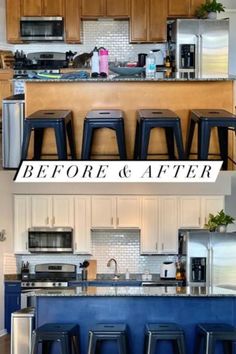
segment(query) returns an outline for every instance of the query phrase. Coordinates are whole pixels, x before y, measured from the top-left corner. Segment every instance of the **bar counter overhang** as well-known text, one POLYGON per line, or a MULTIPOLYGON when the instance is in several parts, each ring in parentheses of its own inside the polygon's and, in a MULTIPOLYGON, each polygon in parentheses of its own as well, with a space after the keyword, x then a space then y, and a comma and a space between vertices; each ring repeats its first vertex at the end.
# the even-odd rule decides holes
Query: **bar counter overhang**
MULTIPOLYGON (((122 109, 125 114, 125 130, 128 159, 132 159, 133 155, 136 121, 136 110, 143 108, 165 108, 170 109, 177 113, 181 119, 183 138, 185 142, 189 110, 194 109, 224 109, 234 113, 235 101, 235 76, 221 77, 217 75, 213 77, 201 77, 195 78, 174 76, 170 78, 161 77, 155 79, 135 78, 124 78, 110 77, 106 79, 72 79, 68 80, 58 79, 32 79, 26 80, 26 116, 40 109, 67 109, 72 110, 75 133, 77 157, 80 158, 82 141, 83 123, 86 113, 92 109, 122 109)), ((92 153, 98 159, 104 156, 109 156, 109 158, 117 153, 115 133, 106 129, 96 132, 92 153)), ((151 134, 149 154, 166 153, 165 133, 156 128, 151 134), (158 149, 156 144, 158 140, 158 149)), ((55 140, 52 132, 47 132, 43 150, 43 154, 55 154, 55 140)), ((218 151, 217 134, 216 129, 212 135, 210 147, 210 152, 214 154, 218 151)), ((232 159, 234 155, 234 134, 230 132, 229 147, 229 155, 232 159)), ((192 151, 196 153, 196 144, 197 138, 196 133, 192 151)), ((150 158, 157 158, 156 155, 150 158)))

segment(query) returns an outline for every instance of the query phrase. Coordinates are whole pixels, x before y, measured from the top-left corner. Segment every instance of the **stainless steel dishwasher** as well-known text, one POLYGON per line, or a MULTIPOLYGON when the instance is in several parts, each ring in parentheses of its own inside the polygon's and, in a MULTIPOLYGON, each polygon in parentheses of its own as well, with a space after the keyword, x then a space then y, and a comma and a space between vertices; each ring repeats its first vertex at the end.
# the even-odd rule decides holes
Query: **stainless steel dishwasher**
POLYGON ((25 102, 23 93, 22 94, 14 95, 7 98, 3 99, 2 104, 2 152, 3 168, 18 168, 19 164, 21 160, 21 150, 23 138, 23 128, 25 112, 25 102))
POLYGON ((35 323, 35 310, 33 307, 29 307, 15 312, 11 314, 11 354, 30 354, 31 352, 32 333, 34 329, 35 323))

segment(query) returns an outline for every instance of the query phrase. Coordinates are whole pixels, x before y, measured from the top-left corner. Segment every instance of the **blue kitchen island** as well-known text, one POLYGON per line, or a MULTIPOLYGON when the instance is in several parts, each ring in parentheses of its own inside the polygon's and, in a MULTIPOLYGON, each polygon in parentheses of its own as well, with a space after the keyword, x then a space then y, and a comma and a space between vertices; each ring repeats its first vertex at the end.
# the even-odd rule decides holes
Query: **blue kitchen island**
MULTIPOLYGON (((48 322, 73 322, 79 324, 80 328, 80 340, 81 354, 87 354, 88 333, 90 328, 97 323, 126 323, 128 327, 128 338, 129 354, 143 354, 145 329, 145 324, 149 322, 175 322, 181 325, 185 332, 187 348, 187 354, 193 354, 196 329, 196 324, 204 322, 218 323, 222 322, 234 325, 236 325, 236 290, 230 287, 227 288, 189 287, 76 287, 54 290, 40 290, 32 292, 30 295, 36 296, 36 327, 48 322)), ((116 346, 112 343, 103 344, 101 354, 118 354, 116 346)), ((169 343, 160 343, 158 354, 172 354, 172 349, 169 343)), ((220 344, 216 349, 216 354, 223 353, 220 344)))

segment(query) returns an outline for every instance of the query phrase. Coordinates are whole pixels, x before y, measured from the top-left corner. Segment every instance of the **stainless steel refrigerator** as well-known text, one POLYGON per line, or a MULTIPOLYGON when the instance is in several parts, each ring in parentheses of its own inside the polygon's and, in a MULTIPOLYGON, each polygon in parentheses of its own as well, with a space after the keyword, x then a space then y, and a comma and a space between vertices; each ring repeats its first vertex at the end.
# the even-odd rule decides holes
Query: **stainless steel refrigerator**
POLYGON ((221 286, 223 285, 236 286, 236 232, 230 233, 209 232, 204 230, 192 230, 185 233, 182 230, 180 233, 185 239, 182 249, 186 249, 186 277, 188 285, 205 286, 221 286))
POLYGON ((216 76, 221 77, 228 74, 229 66, 229 19, 215 20, 210 20, 206 19, 202 20, 196 19, 177 19, 171 24, 170 39, 169 43, 170 45, 172 55, 175 59, 176 72, 193 72, 199 76, 216 76))

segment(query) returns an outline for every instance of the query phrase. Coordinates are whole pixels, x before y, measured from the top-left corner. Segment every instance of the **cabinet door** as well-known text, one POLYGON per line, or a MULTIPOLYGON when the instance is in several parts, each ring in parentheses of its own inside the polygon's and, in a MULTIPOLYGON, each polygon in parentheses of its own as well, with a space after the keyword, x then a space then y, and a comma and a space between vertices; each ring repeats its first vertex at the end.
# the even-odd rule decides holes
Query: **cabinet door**
MULTIPOLYGON (((11 314, 14 312, 19 310, 21 305, 20 300, 20 292, 16 292, 10 291, 12 292, 5 291, 5 327, 8 333, 11 333, 11 314)), ((15 286, 16 290, 19 286, 19 283, 12 283, 11 285, 13 289, 15 286)))
POLYGON ((42 4, 41 0, 21 0, 21 16, 41 16, 42 14, 42 4))
POLYGON ((206 1, 203 0, 190 0, 190 14, 191 16, 195 16, 196 9, 206 1))
POLYGON ((201 197, 195 196, 184 196, 179 198, 179 227, 184 228, 200 228, 201 226, 201 197))
POLYGON ((32 227, 38 227, 51 226, 52 224, 52 197, 47 195, 46 196, 42 195, 33 195, 31 200, 32 206, 32 227))
POLYGON ((159 205, 157 197, 142 197, 141 206, 141 244, 141 254, 157 254, 158 252, 159 229, 159 205))
POLYGON ((116 200, 116 224, 117 228, 139 228, 140 226, 140 198, 136 196, 118 196, 116 200))
POLYGON ((223 209, 224 211, 224 196, 206 196, 201 198, 201 208, 202 212, 201 214, 202 228, 207 223, 209 215, 209 213, 213 214, 217 214, 219 211, 223 209))
POLYGON ((130 26, 131 42, 144 42, 148 40, 147 35, 147 29, 148 23, 147 19, 148 13, 148 9, 149 1, 145 0, 131 0, 131 13, 130 26))
POLYGON ((160 197, 160 222, 159 253, 164 254, 178 254, 178 218, 177 197, 167 196, 165 197, 160 197))
POLYGON ((52 222, 52 226, 61 227, 74 227, 74 203, 73 196, 64 195, 57 195, 53 196, 53 201, 52 222))
POLYGON ((91 254, 91 196, 75 196, 75 218, 74 241, 74 254, 91 254))
POLYGON ((190 10, 190 0, 168 0, 169 9, 168 10, 168 16, 174 16, 172 17, 183 16, 189 16, 190 10))
POLYGON ((116 214, 115 205, 115 197, 111 196, 95 196, 93 197, 92 198, 92 216, 91 214, 92 222, 92 228, 114 228, 116 220, 115 219, 116 214))
POLYGON ((167 38, 167 30, 166 26, 167 18, 167 10, 168 12, 167 4, 166 0, 150 0, 149 13, 148 37, 148 38, 150 42, 165 42, 167 38))
POLYGON ((82 18, 95 18, 100 17, 105 15, 105 9, 106 3, 105 5, 105 0, 95 0, 97 1, 91 0, 82 0, 82 18))
POLYGON ((106 15, 110 17, 116 18, 117 17, 123 17, 121 18, 129 17, 129 0, 118 0, 120 1, 114 0, 106 0, 106 15))
POLYGON ((81 18, 80 4, 80 0, 71 0, 65 2, 65 39, 67 43, 80 43, 81 40, 80 35, 80 29, 81 23, 80 16, 81 18))
MULTIPOLYGON (((63 16, 63 0, 42 0, 42 15, 47 16, 63 16)), ((68 0, 66 1, 67 2, 68 0)), ((70 1, 72 0, 69 0, 70 1)))
POLYGON ((31 226, 31 200, 30 196, 26 196, 16 195, 18 196, 14 196, 14 252, 18 254, 24 254, 28 253, 28 230, 31 226))
POLYGON ((21 5, 20 0, 7 0, 6 3, 6 23, 7 41, 11 43, 19 43, 21 42, 20 37, 20 23, 21 9, 21 5))

